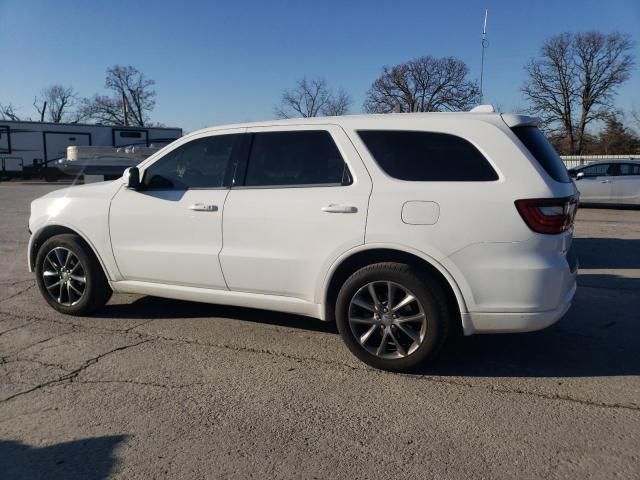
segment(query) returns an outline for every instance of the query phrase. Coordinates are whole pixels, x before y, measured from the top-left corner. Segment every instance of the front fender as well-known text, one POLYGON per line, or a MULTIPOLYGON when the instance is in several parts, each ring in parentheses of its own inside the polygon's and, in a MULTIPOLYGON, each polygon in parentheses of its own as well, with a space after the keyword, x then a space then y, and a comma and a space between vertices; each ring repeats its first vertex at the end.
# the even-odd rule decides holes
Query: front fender
POLYGON ((106 252, 100 250, 87 234, 75 225, 63 222, 57 222, 53 224, 44 225, 31 235, 28 243, 27 256, 28 268, 29 272, 35 272, 35 259, 37 255, 37 249, 47 239, 58 234, 71 233, 80 236, 91 249, 98 260, 105 274, 110 281, 116 281, 122 279, 110 249, 106 252))
POLYGON ((89 246, 99 261, 109 281, 117 281, 122 279, 112 252, 108 228, 108 218, 111 199, 121 185, 117 182, 105 182, 100 184, 93 184, 73 187, 57 191, 34 200, 31 204, 31 213, 29 221, 29 228, 32 233, 28 246, 28 266, 30 271, 34 271, 34 262, 38 247, 50 236, 61 233, 74 233, 80 236, 89 246))

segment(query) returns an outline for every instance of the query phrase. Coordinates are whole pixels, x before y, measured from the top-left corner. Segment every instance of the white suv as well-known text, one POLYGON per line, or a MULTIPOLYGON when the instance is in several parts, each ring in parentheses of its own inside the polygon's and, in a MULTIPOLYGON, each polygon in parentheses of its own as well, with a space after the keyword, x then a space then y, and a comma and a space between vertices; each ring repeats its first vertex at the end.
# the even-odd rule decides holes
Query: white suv
POLYGON ((28 260, 45 300, 58 311, 76 315, 87 314, 105 304, 113 291, 282 311, 335 322, 349 349, 365 363, 384 369, 405 370, 434 357, 451 331, 461 329, 465 334, 531 331, 549 326, 566 312, 575 293, 577 261, 570 251, 577 192, 562 162, 530 117, 492 113, 431 113, 352 116, 279 121, 204 129, 181 138, 130 170, 119 180, 58 190, 32 202, 28 260))

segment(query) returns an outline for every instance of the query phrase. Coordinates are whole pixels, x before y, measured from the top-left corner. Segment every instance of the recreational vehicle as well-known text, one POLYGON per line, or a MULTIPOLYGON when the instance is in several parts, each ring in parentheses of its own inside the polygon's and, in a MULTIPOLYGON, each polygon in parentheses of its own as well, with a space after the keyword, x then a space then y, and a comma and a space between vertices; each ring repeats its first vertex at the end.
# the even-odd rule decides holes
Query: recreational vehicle
POLYGON ((80 124, 71 124, 24 121, 0 121, 0 174, 5 177, 56 176, 59 172, 53 163, 66 156, 68 146, 102 146, 121 147, 133 145, 148 147, 161 147, 182 136, 182 128, 138 127, 80 124))

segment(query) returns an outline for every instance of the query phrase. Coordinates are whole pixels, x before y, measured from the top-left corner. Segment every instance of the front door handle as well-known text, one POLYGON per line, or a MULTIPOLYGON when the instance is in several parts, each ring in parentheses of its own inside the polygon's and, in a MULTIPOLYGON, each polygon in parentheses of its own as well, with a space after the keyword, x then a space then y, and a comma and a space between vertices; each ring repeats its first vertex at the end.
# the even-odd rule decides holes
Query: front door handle
POLYGON ((202 211, 213 212, 218 211, 218 207, 215 205, 200 203, 196 203, 191 205, 188 208, 194 211, 202 211))
POLYGON ((357 207, 353 206, 334 204, 331 204, 326 206, 322 207, 322 212, 335 213, 354 213, 358 212, 357 207))

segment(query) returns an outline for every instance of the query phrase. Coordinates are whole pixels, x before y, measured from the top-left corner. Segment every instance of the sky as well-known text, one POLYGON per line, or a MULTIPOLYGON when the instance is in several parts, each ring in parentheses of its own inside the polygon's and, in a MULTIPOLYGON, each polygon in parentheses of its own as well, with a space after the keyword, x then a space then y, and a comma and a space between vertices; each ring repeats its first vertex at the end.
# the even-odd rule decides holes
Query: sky
POLYGON ((134 66, 156 82, 157 101, 151 120, 190 131, 217 124, 270 119, 283 90, 294 86, 301 77, 323 77, 331 86, 344 88, 353 97, 350 113, 360 113, 366 92, 385 65, 394 65, 422 55, 458 57, 468 64, 471 79, 480 79, 480 38, 485 7, 488 11, 488 47, 485 53, 485 103, 494 103, 504 111, 522 110, 526 104, 520 90, 525 78, 524 65, 537 53, 544 40, 557 33, 593 30, 629 32, 636 43, 634 50, 637 60, 631 79, 618 91, 617 104, 622 110, 640 109, 640 0, 476 1, 376 1, 372 0, 222 1, 72 1, 0 0, 0 104, 12 103, 22 116, 37 116, 32 104, 35 95, 50 84, 72 85, 82 97, 104 92, 105 69, 115 64, 134 66))

